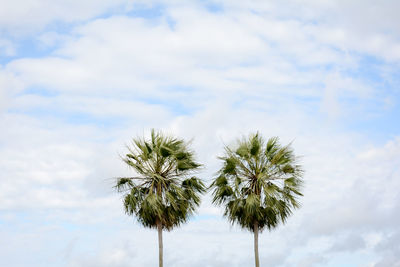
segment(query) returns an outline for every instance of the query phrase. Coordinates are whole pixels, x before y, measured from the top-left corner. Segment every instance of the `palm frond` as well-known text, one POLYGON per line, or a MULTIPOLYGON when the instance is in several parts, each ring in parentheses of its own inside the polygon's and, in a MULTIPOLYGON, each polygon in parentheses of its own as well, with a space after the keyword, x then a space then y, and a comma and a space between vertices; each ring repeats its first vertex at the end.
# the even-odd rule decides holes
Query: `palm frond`
POLYGON ((281 221, 283 224, 294 209, 301 207, 297 197, 301 196, 303 170, 297 161, 290 144, 286 146, 280 145, 278 137, 269 138, 266 143, 259 133, 255 133, 237 141, 236 147, 225 147, 225 154, 219 158, 223 163, 221 168, 211 184, 209 189, 212 189, 213 203, 217 205, 225 205, 224 217, 225 215, 231 223, 237 223, 250 231, 254 231, 254 223, 256 223, 261 231, 263 228, 272 229, 277 226, 281 221))
POLYGON ((161 221, 163 228, 169 230, 185 222, 200 204, 200 195, 206 192, 206 188, 203 182, 196 177, 192 176, 201 166, 195 159, 194 153, 189 149, 188 144, 183 140, 171 136, 165 135, 160 131, 151 129, 150 139, 140 138, 133 139, 131 146, 127 146, 128 153, 121 159, 135 172, 137 176, 117 179, 115 187, 119 192, 130 192, 124 196, 124 207, 127 214, 136 216, 137 220, 147 227, 156 228, 157 221, 161 221))

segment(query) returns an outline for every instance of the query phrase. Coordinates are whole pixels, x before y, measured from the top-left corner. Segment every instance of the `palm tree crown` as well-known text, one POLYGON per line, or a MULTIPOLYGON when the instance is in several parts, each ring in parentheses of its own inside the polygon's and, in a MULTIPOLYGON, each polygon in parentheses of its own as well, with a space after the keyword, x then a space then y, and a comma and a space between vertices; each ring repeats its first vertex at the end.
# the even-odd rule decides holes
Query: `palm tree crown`
POLYGON ((125 212, 129 215, 135 215, 139 222, 143 224, 145 227, 156 228, 161 224, 162 229, 170 230, 186 221, 200 203, 200 194, 205 192, 205 187, 202 181, 192 175, 201 165, 194 160, 194 153, 188 149, 188 144, 182 140, 170 136, 166 136, 159 132, 152 130, 150 140, 140 139, 133 140, 132 146, 128 146, 129 153, 122 160, 135 171, 136 176, 119 178, 115 187, 121 192, 125 192, 124 201, 125 212))
POLYGON ((271 229, 277 226, 280 222, 284 223, 293 210, 299 207, 298 196, 302 196, 300 191, 302 183, 302 176, 303 172, 300 165, 296 165, 296 159, 290 146, 281 146, 277 137, 270 138, 266 143, 258 132, 237 142, 237 146, 233 148, 225 147, 225 155, 219 158, 223 161, 223 167, 219 170, 218 175, 210 186, 213 188, 213 203, 220 205, 225 204, 225 210, 224 215, 233 223, 238 223, 240 226, 253 232, 267 228, 271 229))

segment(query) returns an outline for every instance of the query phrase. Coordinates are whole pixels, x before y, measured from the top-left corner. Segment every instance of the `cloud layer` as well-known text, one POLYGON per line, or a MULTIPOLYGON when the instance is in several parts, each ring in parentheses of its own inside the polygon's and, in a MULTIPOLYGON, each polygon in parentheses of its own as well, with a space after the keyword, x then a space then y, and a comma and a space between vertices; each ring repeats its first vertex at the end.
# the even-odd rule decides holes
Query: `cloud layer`
MULTIPOLYGON (((223 147, 241 136, 258 130, 266 136, 279 136, 284 144, 291 142, 306 171, 303 207, 290 218, 287 224, 271 232, 264 232, 260 238, 261 263, 270 266, 399 266, 399 196, 397 189, 400 185, 399 89, 400 34, 396 0, 378 4, 372 1, 309 1, 213 1, 182 3, 173 1, 135 2, 127 4, 117 1, 87 1, 83 3, 56 1, 31 1, 6 3, 0 12, 0 106, 0 177, 3 185, 0 189, 1 258, 10 266, 156 266, 156 233, 143 228, 123 213, 120 196, 112 189, 113 178, 131 173, 118 157, 133 137, 145 135, 152 126, 191 140, 199 160, 206 166, 199 176, 209 182, 220 165, 217 158, 223 147), (26 257, 19 257, 22 249, 26 257)), ((249 266, 253 263, 251 234, 230 226, 221 216, 221 210, 212 206, 207 194, 198 213, 188 224, 165 235, 165 261, 167 266, 249 266)))

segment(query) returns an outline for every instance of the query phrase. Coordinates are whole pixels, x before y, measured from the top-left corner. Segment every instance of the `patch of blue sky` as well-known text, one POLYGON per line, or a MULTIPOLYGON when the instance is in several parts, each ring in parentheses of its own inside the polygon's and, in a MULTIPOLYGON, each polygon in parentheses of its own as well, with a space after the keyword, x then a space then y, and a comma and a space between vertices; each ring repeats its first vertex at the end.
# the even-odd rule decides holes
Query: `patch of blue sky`
POLYGON ((312 112, 314 114, 320 107, 321 96, 314 93, 308 92, 305 93, 305 90, 310 90, 315 91, 315 88, 319 89, 323 86, 318 84, 312 85, 297 85, 293 84, 291 85, 277 86, 274 88, 270 87, 266 88, 265 92, 261 90, 257 90, 253 93, 249 90, 245 92, 241 92, 237 93, 237 99, 234 103, 234 107, 245 107, 248 103, 255 102, 260 104, 261 109, 274 109, 278 106, 282 106, 282 104, 290 105, 295 106, 300 106, 304 107, 306 111, 312 112))
POLYGON ((108 12, 101 14, 94 19, 105 19, 109 18, 113 16, 126 16, 134 18, 140 18, 144 19, 153 24, 159 24, 161 20, 165 20, 171 29, 174 29, 176 23, 166 12, 166 7, 160 3, 156 4, 152 4, 134 3, 130 8, 126 8, 126 6, 121 6, 116 8, 108 12))
POLYGON ((395 65, 389 64, 391 63, 386 62, 382 59, 369 55, 356 53, 352 53, 352 56, 358 58, 358 63, 356 68, 349 68, 345 70, 348 76, 356 78, 361 79, 366 82, 373 83, 383 83, 385 80, 385 73, 381 71, 383 68, 388 67, 395 69, 395 65))
POLYGON ((22 109, 12 108, 8 109, 8 113, 21 114, 38 119, 42 120, 51 121, 55 121, 75 125, 80 126, 85 125, 89 125, 104 129, 111 128, 117 128, 125 126, 129 123, 129 119, 125 117, 121 116, 106 116, 94 115, 87 113, 83 112, 63 110, 52 108, 51 109, 44 107, 36 107, 28 109, 22 109))
POLYGON ((70 22, 54 21, 46 26, 43 32, 55 32, 59 34, 71 34, 74 28, 80 25, 82 25, 97 19, 106 19, 115 16, 121 16, 121 15, 133 17, 138 17, 150 20, 155 20, 163 16, 165 8, 161 5, 154 5, 150 6, 143 4, 134 4, 132 8, 128 8, 124 5, 116 6, 96 16, 89 18, 85 20, 70 22))
POLYGON ((66 234, 71 233, 78 233, 82 232, 87 233, 88 237, 97 235, 100 228, 105 233, 113 232, 115 229, 110 229, 108 224, 102 221, 105 217, 101 218, 95 222, 88 223, 84 222, 75 222, 73 218, 75 218, 75 210, 67 209, 44 209, 32 211, 28 210, 0 211, 0 217, 9 217, 12 219, 3 219, 3 222, 9 222, 4 224, 5 229, 10 233, 15 232, 14 233, 28 231, 32 227, 37 227, 37 230, 53 232, 52 231, 62 232, 66 234), (67 218, 71 218, 71 220, 65 219, 67 218), (92 227, 95 223, 96 227, 92 227), (9 215, 12 214, 12 217, 9 215))
POLYGON ((13 56, 9 56, 1 55, 0 53, 0 68, 1 66, 1 65, 5 65, 10 62, 17 57, 13 56))
POLYGON ((400 116, 400 93, 396 96, 391 96, 389 100, 393 104, 386 104, 384 99, 371 98, 369 99, 361 99, 353 97, 343 98, 338 99, 338 102, 343 114, 340 115, 340 125, 336 125, 343 130, 357 133, 369 138, 373 142, 378 145, 384 144, 389 140, 400 135, 400 124, 398 123, 400 116))
POLYGON ((171 99, 153 98, 141 98, 140 101, 148 104, 157 105, 167 108, 174 115, 180 116, 181 115, 190 115, 194 113, 194 110, 189 106, 185 105, 185 103, 180 101, 171 99))
POLYGON ((168 25, 171 30, 173 31, 175 30, 176 22, 172 17, 168 16, 165 17, 165 18, 168 25))
POLYGON ((157 19, 165 15, 165 6, 160 4, 147 5, 145 4, 137 3, 133 5, 133 7, 125 14, 132 17, 138 17, 150 20, 157 19))
MULTIPOLYGON (((340 117, 341 121, 341 127, 347 130, 359 132, 370 137, 374 137, 376 141, 389 139, 400 134, 400 124, 396 123, 400 117, 400 73, 395 64, 390 64, 381 59, 363 54, 350 53, 352 57, 356 57, 358 61, 357 67, 343 67, 332 64, 324 64, 308 66, 302 66, 297 64, 296 60, 287 55, 287 59, 295 66, 297 70, 306 72, 316 68, 323 69, 328 72, 336 69, 340 72, 342 76, 354 79, 363 83, 368 86, 373 88, 374 92, 372 96, 368 97, 356 96, 357 93, 344 94, 336 99, 343 113, 340 117), (390 71, 384 72, 385 69, 390 71)), ((294 95, 289 98, 297 98, 300 103, 311 104, 310 108, 313 110, 321 103, 316 102, 314 96, 306 97, 294 95)), ((294 90, 299 89, 302 93, 307 86, 289 85, 285 85, 286 90, 292 86, 294 90)), ((310 87, 321 88, 321 102, 323 95, 323 85, 317 83, 310 87)))
POLYGON ((118 128, 129 123, 127 119, 122 117, 114 116, 101 117, 83 113, 73 112, 75 113, 60 113, 56 115, 57 118, 63 120, 67 123, 77 125, 94 125, 98 128, 118 128))
POLYGON ((22 58, 39 58, 44 57, 49 55, 53 49, 53 48, 41 46, 38 41, 34 39, 30 38, 27 38, 22 40, 18 40, 14 39, 10 40, 14 45, 16 50, 14 54, 10 56, 0 55, 0 64, 5 65, 10 62, 17 59, 22 58))
POLYGON ((352 130, 369 137, 373 140, 378 144, 382 144, 395 137, 400 136, 400 125, 399 121, 400 115, 400 107, 398 103, 394 108, 391 108, 387 110, 381 110, 373 114, 375 116, 368 116, 366 113, 365 116, 360 115, 357 119, 344 119, 344 125, 350 130, 352 130))
POLYGON ((201 102, 205 99, 200 99, 200 95, 197 95, 195 89, 183 86, 176 85, 176 86, 167 87, 163 89, 166 94, 160 97, 138 97, 134 95, 131 100, 135 101, 139 101, 148 104, 161 106, 167 109, 174 115, 190 115, 194 114, 197 110, 201 108, 201 105, 197 105, 195 104, 201 102), (196 98, 196 100, 189 99, 191 98, 196 98))
MULTIPOLYGON (((128 10, 122 6, 115 7, 115 8, 87 20, 70 22, 60 21, 53 21, 45 26, 42 30, 34 33, 34 36, 28 35, 29 36, 18 37, 7 34, 3 34, 2 38, 8 40, 13 44, 16 51, 13 55, 0 54, 0 64, 4 65, 19 58, 39 58, 49 56, 59 46, 60 42, 55 41, 51 44, 44 44, 38 37, 46 33, 54 33, 60 35, 70 35, 75 27, 96 19, 107 18, 117 15, 123 15, 143 18, 158 24, 157 19, 163 17, 165 12, 165 7, 161 5, 154 5, 150 6, 142 4, 135 4, 132 9, 128 10)), ((169 16, 166 21, 172 29, 176 23, 169 16)))
POLYGON ((14 55, 8 56, 4 56, 0 55, 0 64, 5 65, 11 62, 20 58, 40 58, 48 55, 49 51, 40 51, 40 50, 35 48, 35 47, 36 46, 31 44, 33 43, 31 39, 28 39, 17 43, 19 44, 17 45, 16 46, 16 52, 14 55))
POLYGON ((46 25, 42 32, 56 32, 59 34, 68 34, 77 26, 85 22, 80 21, 70 22, 58 21, 56 20, 46 25))
MULTIPOLYGON (((141 120, 140 115, 134 118, 130 115, 122 115, 93 114, 87 112, 76 110, 76 107, 69 107, 65 105, 59 106, 55 105, 45 106, 37 106, 39 105, 28 108, 17 108, 11 106, 7 111, 11 113, 22 114, 40 119, 47 119, 59 121, 70 124, 79 125, 94 125, 100 128, 116 128, 126 126, 133 118, 137 121, 141 120)), ((191 104, 192 101, 185 102, 188 94, 196 98, 195 91, 189 88, 177 86, 178 87, 165 88, 167 94, 160 97, 148 96, 139 97, 135 94, 124 96, 123 101, 141 102, 145 104, 153 105, 162 107, 168 110, 175 116, 188 115, 192 115, 201 107, 191 104), (169 91, 171 92, 171 97, 167 96, 169 91), (184 97, 176 97, 176 95, 181 95, 184 97)), ((59 101, 61 98, 60 93, 49 88, 33 86, 28 88, 22 92, 18 93, 16 97, 26 96, 28 95, 39 96, 51 101, 55 96, 59 101)), ((107 96, 97 96, 100 97, 109 97, 107 96)))
MULTIPOLYGON (((94 125, 101 128, 106 128, 115 126, 121 123, 124 118, 119 118, 108 116, 103 116, 103 117, 91 115, 83 112, 68 110, 68 107, 64 107, 61 109, 57 106, 51 107, 47 107, 36 106, 28 108, 16 108, 10 107, 8 110, 9 113, 22 114, 39 119, 47 119, 47 118, 60 121, 71 124, 83 125, 87 124, 94 125)), ((50 100, 55 97, 59 96, 60 93, 51 89, 42 87, 30 87, 21 92, 17 93, 15 97, 27 96, 31 95, 43 97, 50 100)))
POLYGON ((201 2, 209 12, 216 13, 220 13, 224 12, 224 8, 222 4, 221 3, 217 3, 213 1, 201 1, 201 2))
POLYGON ((40 38, 41 35, 47 33, 55 33, 59 35, 65 35, 70 34, 72 30, 79 23, 70 23, 58 21, 54 21, 45 26, 45 28, 39 31, 34 33, 34 36, 29 35, 20 37, 10 35, 10 34, 3 36, 3 37, 11 42, 14 46, 15 50, 15 54, 8 56, 0 54, 0 64, 6 64, 14 60, 21 58, 40 58, 48 56, 58 47, 59 43, 56 41, 51 44, 46 44, 41 41, 40 38))
POLYGON ((393 65, 387 63, 382 60, 375 57, 363 56, 360 60, 358 67, 355 69, 345 71, 347 76, 361 81, 372 88, 374 92, 372 96, 364 98, 343 98, 339 100, 342 105, 351 107, 354 113, 347 116, 343 119, 344 124, 348 129, 357 131, 374 138, 376 141, 389 139, 394 137, 400 135, 400 125, 398 121, 400 117, 400 92, 399 88, 400 82, 400 71, 393 65), (386 68, 390 68, 389 73, 381 71, 386 68))
POLYGON ((59 92, 45 88, 41 87, 29 87, 23 91, 16 94, 16 97, 26 95, 36 95, 46 97, 54 97, 59 95, 59 92))

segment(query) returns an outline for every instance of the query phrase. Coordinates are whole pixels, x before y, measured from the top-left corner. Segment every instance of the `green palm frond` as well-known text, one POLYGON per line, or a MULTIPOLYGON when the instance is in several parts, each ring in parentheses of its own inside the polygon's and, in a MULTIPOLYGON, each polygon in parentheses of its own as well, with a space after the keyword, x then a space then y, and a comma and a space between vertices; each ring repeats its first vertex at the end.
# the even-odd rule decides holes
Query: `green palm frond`
POLYGON ((277 226, 280 222, 284 223, 294 210, 300 207, 298 197, 302 196, 301 190, 303 183, 302 179, 303 171, 301 166, 297 164, 297 160, 290 145, 282 146, 277 137, 273 137, 265 141, 259 133, 256 133, 237 141, 236 147, 225 147, 225 155, 219 158, 223 163, 221 168, 211 185, 213 199, 213 203, 217 205, 225 205, 225 210, 224 215, 232 223, 237 223, 243 227, 253 232, 255 222, 261 231, 263 228, 271 229, 277 226))
POLYGON ((206 188, 202 181, 193 175, 201 166, 194 158, 194 153, 188 148, 188 144, 182 140, 171 136, 167 136, 152 129, 150 139, 138 138, 133 140, 131 145, 127 147, 128 153, 121 159, 138 175, 134 177, 126 177, 118 178, 114 187, 120 192, 127 192, 124 197, 124 206, 125 210, 128 215, 135 215, 138 220, 146 227, 155 228, 157 225, 157 221, 161 221, 163 228, 169 230, 185 222, 200 204, 200 195, 206 192, 206 188))

